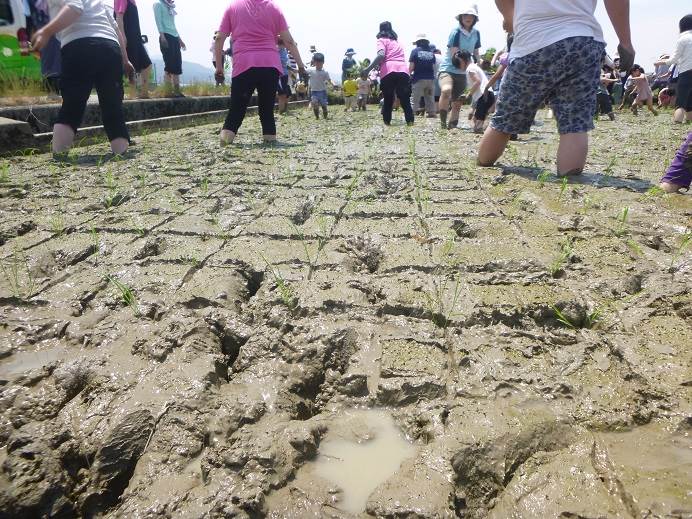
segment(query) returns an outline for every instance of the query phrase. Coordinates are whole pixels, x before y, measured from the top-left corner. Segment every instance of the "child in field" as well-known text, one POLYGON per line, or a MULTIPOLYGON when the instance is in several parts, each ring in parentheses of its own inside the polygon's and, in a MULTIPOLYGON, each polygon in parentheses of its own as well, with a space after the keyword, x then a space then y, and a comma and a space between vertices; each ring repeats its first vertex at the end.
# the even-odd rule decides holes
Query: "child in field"
POLYGON ((357 108, 356 103, 356 97, 358 93, 358 83, 349 75, 346 80, 343 84, 343 92, 345 104, 345 112, 350 111, 356 111, 357 108))
POLYGON ((49 4, 51 21, 35 33, 32 40, 33 48, 39 51, 47 45, 52 36, 56 35, 61 44, 62 65, 61 90, 63 102, 53 129, 52 151, 56 154, 63 154, 69 150, 82 120, 91 91, 94 87, 98 95, 104 128, 110 142, 113 153, 122 155, 128 149, 129 137, 122 106, 124 93, 123 86, 123 74, 132 75, 135 69, 129 61, 124 38, 117 24, 101 0, 51 0, 49 4))
POLYGON ((647 77, 644 72, 644 69, 638 65, 634 65, 630 72, 636 97, 631 107, 633 114, 638 116, 638 109, 646 103, 648 109, 657 117, 658 113, 653 106, 653 93, 647 77))
POLYGON ((311 103, 316 119, 319 119, 321 106, 324 119, 328 119, 328 102, 327 87, 332 83, 328 72, 324 70, 324 65, 325 59, 323 54, 319 53, 314 53, 312 60, 314 67, 306 71, 309 76, 309 85, 311 93, 311 103))
POLYGON ((371 82, 368 78, 368 75, 365 73, 361 73, 360 77, 357 82, 358 92, 358 110, 366 111, 371 87, 371 82))
POLYGON ((682 190, 688 191, 692 182, 692 131, 688 133, 685 141, 678 151, 671 165, 662 180, 659 187, 667 193, 676 193, 682 190))
MULTIPOLYGON (((479 166, 492 166, 502 155, 512 134, 527 134, 538 110, 546 99, 550 99, 557 121, 560 140, 557 157, 557 172, 560 176, 581 174, 584 168, 588 151, 588 132, 594 128, 593 115, 605 46, 602 30, 595 16, 597 0, 495 0, 504 18, 504 28, 514 34, 509 67, 504 77, 495 115, 481 142, 478 158, 479 166)), ((620 42, 619 49, 622 66, 628 68, 633 65, 634 51, 632 46, 629 19, 629 0, 608 0, 608 13, 620 42)))
POLYGON ((474 63, 471 54, 467 51, 461 51, 459 55, 460 61, 460 69, 465 70, 466 75, 473 108, 472 119, 474 127, 473 129, 474 133, 482 133, 484 124, 489 111, 495 103, 495 96, 492 90, 486 89, 489 81, 485 73, 480 66, 474 63))

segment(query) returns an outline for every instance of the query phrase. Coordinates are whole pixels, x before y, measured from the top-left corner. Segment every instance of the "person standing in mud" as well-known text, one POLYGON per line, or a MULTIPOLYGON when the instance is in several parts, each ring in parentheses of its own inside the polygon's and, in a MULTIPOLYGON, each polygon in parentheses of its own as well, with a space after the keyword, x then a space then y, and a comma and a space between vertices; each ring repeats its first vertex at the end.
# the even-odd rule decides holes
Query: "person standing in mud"
MULTIPOLYGON (((528 134, 538 110, 549 97, 557 120, 560 139, 557 157, 557 173, 561 176, 582 174, 588 153, 588 132, 594 128, 593 113, 596 102, 596 96, 601 77, 601 65, 605 52, 605 42, 602 29, 595 17, 598 0, 495 0, 503 16, 505 29, 514 34, 509 67, 503 80, 495 115, 481 142, 477 160, 480 166, 492 166, 502 156, 512 134, 528 134)), ((632 67, 635 53, 632 45, 629 15, 629 0, 603 0, 620 43, 618 47, 622 68, 626 70, 632 67)))
POLYGON ((304 74, 305 68, 300 53, 290 32, 282 10, 271 0, 233 0, 223 15, 215 45, 216 79, 222 79, 224 75, 223 66, 223 45, 230 35, 233 40, 233 59, 231 93, 231 106, 220 134, 220 141, 222 145, 232 144, 244 120, 253 92, 257 89, 258 109, 265 143, 276 142, 276 123, 274 115, 277 88, 283 69, 277 47, 277 34, 296 60, 300 72, 304 74))
POLYGON ((122 106, 123 98, 123 73, 131 74, 134 68, 128 59, 124 39, 115 21, 101 0, 50 0, 49 5, 51 21, 35 33, 32 42, 33 48, 39 52, 48 45, 51 38, 56 35, 61 44, 62 72, 61 81, 62 105, 53 129, 52 151, 58 156, 64 155, 72 146, 76 132, 82 121, 88 99, 94 87, 97 91, 104 127, 114 154, 120 155, 128 151, 129 137, 122 106))
POLYGON ((403 48, 398 41, 398 37, 390 22, 381 22, 377 38, 377 55, 373 62, 363 72, 367 74, 374 68, 379 67, 380 71, 380 87, 383 94, 383 104, 382 113, 384 124, 389 126, 391 122, 395 93, 399 100, 405 115, 407 125, 413 125, 415 118, 411 102, 411 82, 408 64, 406 60, 403 48))
POLYGON ((141 81, 140 90, 138 94, 139 99, 149 99, 149 83, 152 63, 144 46, 141 32, 137 6, 135 0, 114 0, 114 10, 117 23, 125 39, 127 54, 133 66, 136 73, 140 75, 141 81))
POLYGON ((481 46, 481 40, 480 33, 475 27, 479 20, 477 4, 473 4, 463 11, 456 17, 459 24, 450 34, 447 45, 447 52, 440 65, 438 79, 441 91, 439 101, 439 116, 442 129, 451 129, 457 127, 464 94, 467 86, 466 75, 464 71, 460 69, 459 53, 465 50, 472 54, 477 63, 479 56, 479 50, 481 46), (448 124, 448 114, 450 120, 448 124))

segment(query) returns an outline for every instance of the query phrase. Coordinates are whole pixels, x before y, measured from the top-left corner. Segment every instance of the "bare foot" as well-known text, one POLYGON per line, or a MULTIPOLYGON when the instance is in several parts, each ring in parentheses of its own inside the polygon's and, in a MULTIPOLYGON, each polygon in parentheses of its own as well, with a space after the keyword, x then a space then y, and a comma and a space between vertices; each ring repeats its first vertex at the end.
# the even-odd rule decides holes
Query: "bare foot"
POLYGON ((225 130, 222 130, 219 137, 220 137, 220 142, 221 146, 229 145, 232 144, 235 138, 236 134, 233 132, 229 130, 223 129, 225 130))
POLYGON ((559 171, 557 175, 559 178, 573 176, 578 176, 582 174, 583 170, 584 169, 574 169, 563 173, 559 171))
POLYGON ((667 193, 678 193, 684 187, 679 185, 667 182, 664 182, 660 183, 659 188, 667 193))

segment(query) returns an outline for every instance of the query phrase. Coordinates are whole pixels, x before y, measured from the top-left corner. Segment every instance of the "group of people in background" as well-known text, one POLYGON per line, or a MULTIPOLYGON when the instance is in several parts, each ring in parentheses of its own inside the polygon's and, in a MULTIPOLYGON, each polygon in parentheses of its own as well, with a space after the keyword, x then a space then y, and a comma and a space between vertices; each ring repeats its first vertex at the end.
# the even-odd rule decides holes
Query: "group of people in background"
MULTIPOLYGON (((376 56, 357 67, 354 50, 349 48, 341 65, 346 110, 364 109, 375 81, 381 92, 381 113, 384 125, 391 125, 394 106, 401 106, 406 124, 413 125, 419 108, 430 117, 438 117, 443 129, 457 128, 463 103, 468 100, 472 106, 473 131, 483 134, 478 153, 478 164, 490 167, 501 157, 510 139, 529 132, 539 109, 548 105, 553 111, 560 136, 556 167, 559 175, 579 175, 585 166, 588 149, 588 132, 594 128, 594 113, 603 113, 614 119, 613 104, 621 86, 623 103, 629 102, 634 113, 645 105, 655 116, 654 87, 658 87, 659 103, 675 101, 675 123, 692 120, 692 14, 680 20, 680 37, 674 52, 655 64, 659 73, 651 79, 635 61, 629 22, 629 0, 608 0, 608 13, 620 43, 616 60, 608 60, 602 30, 594 15, 598 0, 494 0, 504 18, 503 27, 509 35, 506 49, 491 63, 481 61, 480 17, 476 3, 460 10, 445 49, 438 50, 423 33, 415 38, 415 48, 408 58, 390 21, 380 23, 376 38, 376 56), (439 101, 435 103, 435 85, 439 85, 439 101), (489 71, 493 65, 499 66, 491 78, 489 71)), ((63 105, 54 132, 53 149, 58 154, 70 148, 92 87, 96 89, 101 105, 105 128, 115 154, 126 151, 129 138, 122 113, 123 73, 131 78, 136 71, 142 79, 138 96, 147 98, 150 60, 144 47, 135 0, 115 0, 115 20, 101 0, 47 0, 51 20, 33 34, 33 47, 42 51, 56 35, 61 45, 63 105)), ((222 19, 213 45, 216 81, 225 81, 226 39, 232 38, 231 106, 219 139, 225 145, 234 142, 255 91, 264 142, 276 141, 275 103, 278 95, 280 111, 285 111, 290 91, 289 76, 299 77, 309 97, 315 117, 328 117, 328 91, 333 82, 324 68, 325 56, 313 48, 310 69, 306 67, 281 9, 271 0, 232 0, 222 19)), ((175 26, 174 0, 158 0, 154 7, 167 81, 175 95, 180 97, 181 51, 186 48, 175 26)), ((690 136, 660 187, 668 192, 690 186, 690 136)))

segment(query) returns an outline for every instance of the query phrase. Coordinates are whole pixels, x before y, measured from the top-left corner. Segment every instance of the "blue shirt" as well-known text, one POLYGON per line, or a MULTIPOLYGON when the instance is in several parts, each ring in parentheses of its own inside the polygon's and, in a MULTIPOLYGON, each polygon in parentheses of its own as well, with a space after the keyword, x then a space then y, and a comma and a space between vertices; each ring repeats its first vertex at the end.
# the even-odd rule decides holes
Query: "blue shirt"
POLYGON ((287 49, 285 48, 279 48, 279 54, 281 62, 283 69, 283 76, 287 76, 289 72, 289 53, 287 49))
POLYGON ((460 75, 465 75, 464 71, 454 66, 452 62, 452 56, 451 49, 456 46, 460 50, 465 50, 472 54, 481 47, 481 40, 479 31, 473 28, 470 33, 460 28, 462 27, 456 27, 450 34, 448 41, 448 49, 445 57, 440 65, 439 72, 443 72, 460 75))
POLYGON ((435 79, 434 72, 434 66, 436 62, 436 57, 432 50, 429 46, 425 47, 418 46, 412 51, 409 60, 409 62, 414 64, 415 68, 412 76, 412 80, 414 83, 420 80, 431 80, 435 79))

